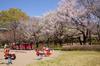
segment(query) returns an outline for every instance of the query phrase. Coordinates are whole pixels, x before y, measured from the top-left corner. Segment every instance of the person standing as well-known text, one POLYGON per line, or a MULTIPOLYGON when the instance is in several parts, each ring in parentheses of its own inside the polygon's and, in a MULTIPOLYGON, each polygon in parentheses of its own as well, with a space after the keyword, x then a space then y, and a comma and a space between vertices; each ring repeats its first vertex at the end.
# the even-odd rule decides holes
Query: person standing
POLYGON ((7 48, 7 44, 5 44, 4 47, 4 49, 7 48))
POLYGON ((11 54, 8 54, 8 63, 6 64, 12 64, 12 59, 11 56, 12 58, 11 54))

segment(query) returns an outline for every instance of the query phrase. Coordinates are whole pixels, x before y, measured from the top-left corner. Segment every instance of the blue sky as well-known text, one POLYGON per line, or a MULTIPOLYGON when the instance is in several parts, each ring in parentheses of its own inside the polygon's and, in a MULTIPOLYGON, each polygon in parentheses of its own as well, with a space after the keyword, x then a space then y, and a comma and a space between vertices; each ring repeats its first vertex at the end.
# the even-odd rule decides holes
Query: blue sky
POLYGON ((46 12, 47 12, 56 8, 58 4, 58 2, 61 0, 0 0, 0 10, 5 10, 11 8, 18 8, 25 12, 26 13, 30 16, 40 16, 46 12))

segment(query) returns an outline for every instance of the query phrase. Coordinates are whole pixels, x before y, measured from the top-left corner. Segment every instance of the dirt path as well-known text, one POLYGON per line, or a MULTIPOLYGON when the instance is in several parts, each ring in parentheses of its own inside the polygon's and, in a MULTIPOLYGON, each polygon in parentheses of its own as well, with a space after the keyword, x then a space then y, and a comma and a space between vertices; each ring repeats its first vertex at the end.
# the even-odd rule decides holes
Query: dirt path
MULTIPOLYGON (((8 65, 10 66, 25 66, 34 62, 35 62, 40 60, 36 60, 35 52, 33 50, 29 51, 21 50, 13 51, 13 50, 11 51, 15 53, 17 58, 15 58, 17 59, 13 61, 13 64, 8 65)), ((4 56, 2 49, 0 52, 0 66, 9 66, 5 63, 7 63, 7 61, 3 59, 3 54, 4 56)), ((56 55, 59 55, 59 52, 55 51, 54 52, 50 57, 45 57, 41 60, 48 60, 53 59, 58 56, 56 55)))

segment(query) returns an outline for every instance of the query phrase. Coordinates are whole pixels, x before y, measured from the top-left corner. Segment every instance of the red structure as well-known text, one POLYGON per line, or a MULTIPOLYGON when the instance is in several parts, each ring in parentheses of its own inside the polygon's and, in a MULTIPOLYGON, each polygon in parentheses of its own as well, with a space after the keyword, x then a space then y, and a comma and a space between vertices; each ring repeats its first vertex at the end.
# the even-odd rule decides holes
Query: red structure
POLYGON ((32 50, 33 48, 33 44, 23 43, 25 44, 16 44, 12 46, 12 49, 21 50, 32 50))

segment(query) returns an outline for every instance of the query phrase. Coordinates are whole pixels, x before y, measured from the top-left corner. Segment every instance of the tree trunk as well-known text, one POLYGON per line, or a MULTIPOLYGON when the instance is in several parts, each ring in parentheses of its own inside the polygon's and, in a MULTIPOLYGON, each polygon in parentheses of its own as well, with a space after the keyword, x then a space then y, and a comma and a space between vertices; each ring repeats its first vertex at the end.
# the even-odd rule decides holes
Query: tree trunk
POLYGON ((100 41, 100 29, 98 27, 97 29, 98 41, 100 41))
POLYGON ((89 45, 93 44, 92 43, 91 36, 91 32, 89 30, 89 45))
POLYGON ((47 44, 48 48, 49 46, 50 41, 49 43, 49 37, 47 40, 47 44))
POLYGON ((86 36, 84 32, 83 35, 83 44, 86 45, 86 36))
POLYGON ((16 44, 16 33, 14 29, 13 32, 13 40, 16 44))
POLYGON ((82 44, 82 42, 80 37, 78 37, 80 44, 81 46, 82 44))
POLYGON ((97 29, 98 41, 100 41, 100 21, 98 21, 97 28, 97 29))
POLYGON ((59 39, 59 45, 62 46, 62 41, 63 40, 59 39))
POLYGON ((37 44, 36 42, 36 48, 40 47, 39 46, 38 42, 37 44))

